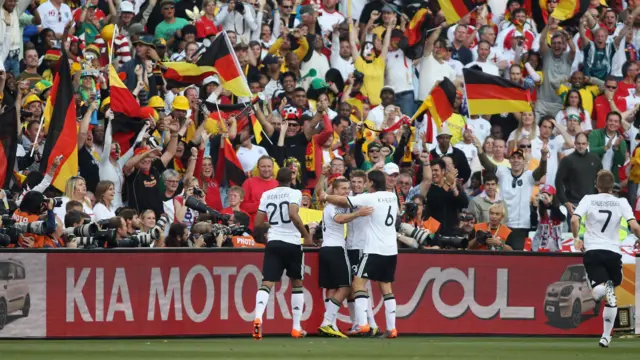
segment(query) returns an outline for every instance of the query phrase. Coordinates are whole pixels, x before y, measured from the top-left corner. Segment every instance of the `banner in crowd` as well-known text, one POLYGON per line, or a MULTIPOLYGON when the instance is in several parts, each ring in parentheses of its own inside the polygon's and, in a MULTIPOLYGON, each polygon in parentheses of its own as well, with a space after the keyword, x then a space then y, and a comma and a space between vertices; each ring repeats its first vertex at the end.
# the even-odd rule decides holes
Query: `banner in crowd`
MULTIPOLYGON (((0 331, 0 337, 123 337, 132 336, 251 335, 255 294, 261 279, 262 252, 253 251, 95 251, 61 251, 43 253, 7 251, 0 253, 0 300, 8 304, 8 321, 0 331)), ((426 253, 406 252, 399 255, 394 292, 397 303, 397 328, 404 334, 480 334, 563 335, 596 335, 602 332, 601 304, 596 304, 592 297, 580 256, 565 254, 548 254, 426 253)), ((321 322, 324 310, 323 291, 317 287, 318 266, 317 251, 310 251, 305 257, 303 328, 313 334, 321 322)), ((285 278, 275 287, 264 317, 265 334, 288 334, 291 328, 290 281, 285 278)), ((372 293, 373 308, 379 325, 385 327, 383 299, 374 286, 372 293)), ((349 318, 346 303, 339 315, 339 327, 348 328, 349 318)))

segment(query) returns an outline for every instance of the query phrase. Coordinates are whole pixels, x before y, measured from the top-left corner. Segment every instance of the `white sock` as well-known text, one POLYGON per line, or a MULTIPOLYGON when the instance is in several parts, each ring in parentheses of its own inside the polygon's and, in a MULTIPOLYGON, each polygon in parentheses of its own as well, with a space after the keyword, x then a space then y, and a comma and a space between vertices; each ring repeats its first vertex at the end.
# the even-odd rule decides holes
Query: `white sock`
POLYGON ((375 315, 372 307, 373 303, 373 301, 370 297, 368 300, 367 316, 368 322, 368 323, 372 328, 376 328, 378 327, 374 316, 375 315))
POLYGON ((337 306, 336 313, 333 317, 333 319, 331 325, 332 325, 334 329, 338 330, 337 323, 337 314, 339 310, 342 305, 343 304, 338 304, 337 306))
POLYGON ((592 289, 592 293, 596 302, 598 302, 605 296, 606 292, 606 285, 604 284, 600 284, 598 285, 592 289))
POLYGON ((263 286, 259 288, 256 294, 256 298, 255 317, 253 318, 262 320, 262 317, 267 305, 269 300, 270 290, 267 286, 263 286))
POLYGON ((356 324, 356 320, 355 301, 352 299, 351 299, 347 301, 347 302, 349 313, 351 324, 351 328, 353 328, 356 324))
POLYGON ((326 302, 326 310, 324 314, 324 318, 321 326, 332 325, 334 324, 337 312, 339 311, 339 305, 338 305, 336 300, 334 299, 330 299, 330 300, 326 302))
POLYGON ((365 294, 355 298, 356 324, 362 326, 367 324, 367 304, 369 300, 365 292, 365 294))
POLYGON ((606 337, 608 341, 611 339, 611 335, 614 325, 615 320, 617 315, 617 307, 613 307, 605 306, 603 313, 603 332, 602 337, 606 337))
POLYGON ((385 300, 384 301, 385 312, 386 324, 386 330, 389 331, 395 329, 396 315, 396 302, 395 298, 392 293, 384 296, 385 300))
POLYGON ((291 304, 293 321, 293 329, 297 330, 301 330, 301 325, 300 323, 303 311, 304 303, 304 296, 302 288, 292 288, 291 304))

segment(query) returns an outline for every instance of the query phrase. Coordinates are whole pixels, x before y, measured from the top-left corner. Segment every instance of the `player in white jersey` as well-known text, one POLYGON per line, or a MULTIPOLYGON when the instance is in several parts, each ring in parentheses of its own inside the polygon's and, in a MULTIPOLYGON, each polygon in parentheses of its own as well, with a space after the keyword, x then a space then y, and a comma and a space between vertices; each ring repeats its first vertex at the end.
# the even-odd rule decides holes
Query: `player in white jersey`
POLYGON ((395 271, 397 262, 396 221, 398 210, 398 199, 394 193, 386 191, 386 181, 384 173, 378 170, 368 172, 367 194, 346 197, 342 196, 322 194, 320 199, 332 204, 344 207, 370 206, 374 208, 373 213, 367 217, 368 221, 361 234, 365 239, 365 245, 362 259, 359 264, 357 273, 353 281, 352 288, 354 292, 357 327, 351 332, 355 335, 367 334, 371 331, 366 316, 369 298, 365 286, 367 280, 378 281, 384 300, 387 328, 384 336, 390 338, 398 337, 395 325, 396 302, 393 294, 391 285, 395 278, 395 271))
MULTIPOLYGON (((359 263, 363 253, 365 239, 361 235, 363 230, 367 225, 368 219, 360 217, 347 224, 347 232, 346 245, 347 253, 352 270, 352 276, 356 275, 359 263)), ((353 196, 364 193, 367 180, 367 174, 361 170, 355 170, 350 173, 351 185, 351 191, 350 195, 353 196)), ((367 320, 371 330, 370 336, 375 336, 379 335, 379 329, 375 320, 373 309, 373 301, 370 299, 367 310, 367 320)), ((355 300, 353 296, 353 292, 351 292, 347 301, 352 327, 349 331, 352 331, 357 325, 355 307, 355 300)), ((357 211, 357 208, 353 209, 349 208, 348 211, 353 212, 357 211)))
MULTIPOLYGON (((347 338, 337 327, 335 323, 338 311, 342 303, 350 293, 352 273, 349 260, 345 248, 345 241, 344 224, 359 218, 371 215, 373 207, 360 207, 354 212, 348 212, 346 208, 338 207, 332 204, 327 204, 323 211, 322 225, 323 237, 322 247, 319 252, 319 287, 326 289, 325 310, 323 322, 318 330, 321 335, 333 336, 343 338, 347 338)), ((349 180, 343 177, 339 177, 333 180, 329 191, 334 195, 349 196, 349 180)))
POLYGON ((265 250, 262 273, 263 277, 262 286, 257 290, 253 338, 262 339, 262 317, 269 299, 269 295, 274 283, 279 282, 285 269, 292 283, 292 292, 291 301, 293 324, 291 336, 297 338, 304 337, 307 333, 301 328, 300 321, 302 316, 304 301, 302 282, 304 273, 304 258, 300 238, 304 237, 304 245, 311 245, 311 236, 304 226, 299 214, 302 196, 301 191, 290 188, 292 173, 288 168, 281 168, 278 172, 276 179, 279 186, 262 194, 255 222, 255 228, 266 222, 270 225, 267 236, 268 240, 265 250))
MULTIPOLYGON (((604 329, 599 343, 600 347, 608 347, 611 340, 611 334, 617 313, 617 301, 614 289, 622 283, 622 265, 618 229, 621 219, 624 218, 635 235, 640 238, 640 227, 627 200, 613 195, 612 191, 615 181, 614 175, 610 171, 602 170, 597 174, 596 185, 599 194, 593 195, 586 195, 579 203, 571 219, 571 227, 574 239, 574 245, 577 250, 585 251, 583 261, 586 272, 592 288, 592 293, 595 301, 599 302, 605 296, 606 303, 603 313, 604 329), (584 240, 578 239, 581 218, 585 218, 585 227, 584 240)), ((636 241, 636 247, 640 246, 640 240, 636 241)))

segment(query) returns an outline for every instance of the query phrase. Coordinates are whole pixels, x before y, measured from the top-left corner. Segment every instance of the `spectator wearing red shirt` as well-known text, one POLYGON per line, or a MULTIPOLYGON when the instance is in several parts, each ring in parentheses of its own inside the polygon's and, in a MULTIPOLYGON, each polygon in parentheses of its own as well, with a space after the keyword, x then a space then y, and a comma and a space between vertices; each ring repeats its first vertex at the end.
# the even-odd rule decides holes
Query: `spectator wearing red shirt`
POLYGON ((605 86, 604 93, 596 98, 594 101, 592 119, 595 123, 593 125, 593 129, 600 129, 605 127, 607 114, 612 111, 611 103, 614 103, 618 110, 622 111, 626 110, 626 102, 624 98, 615 96, 618 88, 618 83, 614 76, 608 76, 605 80, 605 86))
POLYGON ((216 35, 218 32, 222 31, 222 25, 216 25, 216 17, 215 13, 216 5, 216 0, 205 0, 203 5, 205 14, 195 22, 196 30, 196 35, 198 39, 202 39, 212 35, 216 35))
POLYGON ((639 72, 640 68, 638 64, 634 61, 628 61, 623 64, 622 69, 622 74, 624 75, 624 79, 618 83, 618 87, 615 94, 615 99, 621 98, 625 98, 635 92, 635 80, 636 76, 639 72))
POLYGON ((261 197, 264 192, 272 189, 278 186, 278 182, 273 177, 273 159, 270 157, 265 155, 258 160, 257 164, 260 176, 248 178, 243 184, 242 188, 244 191, 245 197, 241 204, 240 209, 248 214, 249 214, 252 224, 255 219, 261 197))
POLYGON ((198 180, 200 188, 205 192, 205 201, 208 206, 219 211, 222 207, 222 201, 220 195, 220 187, 214 176, 214 166, 211 157, 205 157, 204 155, 206 143, 203 140, 200 145, 194 171, 194 175, 198 180))

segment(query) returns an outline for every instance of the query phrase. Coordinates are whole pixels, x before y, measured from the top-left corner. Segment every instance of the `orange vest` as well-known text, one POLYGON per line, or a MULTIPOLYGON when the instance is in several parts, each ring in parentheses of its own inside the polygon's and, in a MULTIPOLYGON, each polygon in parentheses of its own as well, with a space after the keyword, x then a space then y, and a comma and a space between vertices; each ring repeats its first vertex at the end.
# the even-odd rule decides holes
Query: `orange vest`
POLYGON ((234 249, 235 248, 265 248, 265 245, 260 243, 255 242, 255 240, 250 236, 232 236, 232 241, 234 249))
POLYGON ((430 234, 434 234, 439 230, 441 223, 432 217, 428 218, 430 219, 425 220, 422 224, 417 224, 415 221, 412 225, 419 228, 426 230, 428 230, 430 234))
MULTIPOLYGON (((45 235, 40 235, 29 233, 24 233, 19 235, 18 242, 18 246, 22 248, 29 248, 60 247, 61 245, 50 237, 45 235), (33 245, 31 246, 27 245, 24 241, 25 239, 29 239, 33 241, 33 245)), ((40 215, 28 214, 17 209, 11 218, 17 222, 24 223, 40 221, 40 215)))
MULTIPOLYGON (((488 223, 482 223, 474 225, 474 231, 482 231, 490 233, 494 238, 498 236, 504 245, 507 239, 511 232, 511 230, 505 224, 501 224, 496 231, 490 230, 488 223)), ((487 245, 479 245, 477 249, 488 249, 487 245)))

